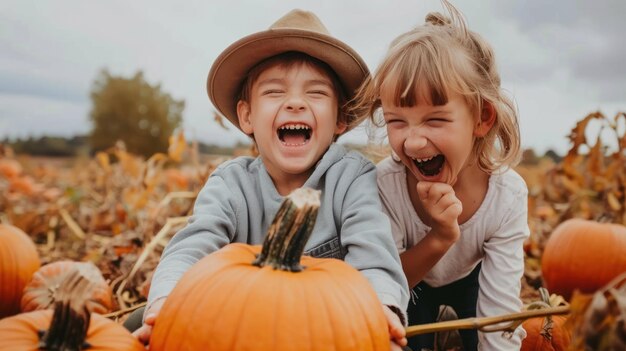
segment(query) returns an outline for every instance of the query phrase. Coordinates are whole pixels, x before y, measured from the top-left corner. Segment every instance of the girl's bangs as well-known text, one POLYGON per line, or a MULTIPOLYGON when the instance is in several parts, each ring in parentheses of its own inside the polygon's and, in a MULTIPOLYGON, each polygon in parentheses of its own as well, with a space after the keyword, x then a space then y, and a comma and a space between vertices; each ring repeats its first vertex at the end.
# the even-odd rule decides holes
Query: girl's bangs
POLYGON ((381 94, 381 98, 392 102, 395 106, 404 107, 412 107, 420 103, 424 103, 436 106, 445 105, 448 101, 448 95, 445 83, 448 77, 443 76, 442 71, 435 63, 431 56, 418 50, 413 49, 403 53, 404 55, 396 59, 389 60, 390 65, 385 70, 381 72, 379 90, 381 94))

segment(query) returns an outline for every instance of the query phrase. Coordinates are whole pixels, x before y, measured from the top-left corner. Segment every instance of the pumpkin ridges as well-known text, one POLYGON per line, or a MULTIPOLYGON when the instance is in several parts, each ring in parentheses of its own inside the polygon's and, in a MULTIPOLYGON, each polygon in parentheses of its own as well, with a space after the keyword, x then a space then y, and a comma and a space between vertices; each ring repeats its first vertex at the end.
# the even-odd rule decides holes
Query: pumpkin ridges
MULTIPOLYGON (((217 296, 215 300, 211 303, 212 320, 219 320, 226 325, 237 325, 239 332, 244 330, 241 324, 237 324, 235 316, 237 308, 242 314, 246 312, 247 301, 243 300, 237 300, 236 297, 248 291, 247 287, 253 285, 257 277, 248 273, 253 271, 250 266, 246 267, 239 267, 227 271, 223 271, 218 274, 220 276, 219 285, 224 284, 237 287, 231 293, 226 295, 222 294, 217 296), (228 303, 232 300, 243 301, 239 304, 234 304, 228 303), (221 319, 216 317, 221 315, 221 319), (229 320, 233 319, 235 322, 229 320)), ((209 337, 202 340, 209 343, 214 342, 221 342, 226 345, 218 344, 214 344, 218 349, 227 350, 232 349, 233 340, 229 341, 222 338, 218 340, 211 340, 209 337)), ((211 326, 210 333, 216 335, 222 327, 216 323, 211 326)), ((248 334, 244 336, 245 340, 254 336, 248 334)), ((236 335, 231 334, 231 337, 236 341, 236 335)))
MULTIPOLYGON (((34 350, 38 346, 35 340, 38 331, 47 328, 50 324, 53 312, 52 310, 38 310, 36 311, 28 312, 0 320, 0 349, 5 350, 34 350)), ((92 347, 84 351, 105 351, 103 350, 117 351, 146 350, 141 344, 120 325, 98 314, 91 315, 90 328, 87 334, 87 339, 92 347)))
MULTIPOLYGON (((377 350, 383 347, 387 346, 375 343, 385 338, 389 339, 387 326, 385 322, 386 320, 382 306, 376 295, 373 291, 367 294, 359 291, 353 284, 348 287, 352 289, 354 301, 361 300, 358 304, 361 310, 361 314, 366 325, 365 325, 364 330, 369 330, 369 334, 371 337, 372 350, 377 350), (366 310, 362 307, 366 305, 371 305, 379 308, 374 309, 366 310), (375 335, 381 335, 385 335, 381 337, 375 337, 375 335)), ((364 283, 369 284, 363 276, 364 283)))
MULTIPOLYGON (((343 350, 341 341, 351 341, 350 349, 358 349, 353 344, 355 336, 353 333, 352 326, 347 326, 342 325, 344 321, 343 319, 337 319, 336 317, 332 317, 328 320, 332 323, 334 331, 344 332, 342 333, 335 333, 335 349, 339 350, 343 350)), ((326 307, 329 312, 331 308, 336 308, 336 313, 340 316, 346 316, 347 312, 346 305, 347 301, 342 301, 343 299, 339 298, 337 293, 339 289, 343 290, 341 287, 336 285, 330 288, 334 292, 330 295, 335 299, 333 306, 329 305, 331 299, 325 299, 326 307)), ((332 275, 328 275, 333 283, 332 275)), ((356 316, 352 315, 351 317, 355 318, 356 316)))
MULTIPOLYGON (((280 322, 280 317, 278 309, 283 290, 279 278, 277 287, 277 280, 270 274, 265 274, 271 272, 271 268, 266 267, 253 274, 248 289, 244 290, 245 298, 243 306, 256 306, 255 313, 266 318, 265 323, 260 325, 252 318, 245 319, 239 323, 240 328, 234 339, 229 343, 220 344, 218 348, 222 350, 237 349, 246 349, 249 345, 249 338, 255 338, 260 350, 272 348, 272 340, 275 336, 274 331, 279 330, 280 326, 276 325, 280 322), (272 286, 271 290, 263 286, 272 286), (272 334, 272 338, 268 337, 272 334)), ((238 319, 232 318, 231 323, 239 321, 238 319)))
MULTIPOLYGON (((190 330, 186 326, 176 322, 176 316, 184 316, 191 321, 195 313, 204 313, 203 319, 208 320, 216 313, 214 309, 205 308, 214 301, 205 300, 205 296, 223 296, 214 293, 222 284, 225 279, 230 279, 232 274, 237 274, 230 271, 230 267, 239 265, 239 262, 225 259, 210 265, 197 264, 190 268, 176 286, 175 290, 165 299, 173 299, 184 298, 188 300, 186 304, 171 309, 165 304, 160 312, 155 327, 157 326, 166 333, 163 338, 157 340, 153 347, 166 350, 173 346, 168 343, 160 344, 160 340, 167 340, 176 342, 177 338, 171 339, 168 335, 176 335, 184 339, 189 336, 185 334, 190 330), (201 293, 191 294, 200 287, 204 288, 201 293)), ((219 257, 232 257, 238 249, 244 249, 244 244, 232 244, 212 254, 219 257)), ((210 328, 221 328, 216 322, 201 335, 211 334, 210 328)), ((250 254, 250 262, 254 257, 254 252, 245 248, 250 254)), ((223 306, 223 303, 214 303, 218 306, 223 306)), ((208 256, 199 261, 207 260, 208 256)), ((256 251, 260 251, 259 245, 256 251)))
MULTIPOLYGON (((366 345, 357 345, 359 350, 378 350, 385 345, 376 345, 376 340, 381 340, 374 336, 382 334, 388 339, 388 334, 381 332, 387 330, 388 326, 384 323, 379 323, 386 320, 380 303, 376 295, 371 291, 364 291, 354 284, 354 280, 360 279, 362 284, 369 284, 365 278, 361 276, 348 280, 344 278, 346 272, 343 267, 333 271, 333 273, 329 273, 329 278, 335 282, 337 291, 343 291, 342 295, 337 292, 336 296, 341 297, 343 301, 341 305, 351 304, 353 313, 351 320, 348 322, 353 332, 357 333, 368 330, 371 337, 371 342, 366 345), (363 306, 380 306, 380 308, 372 309, 365 311, 363 306), (360 316, 353 314, 357 311, 361 311, 360 316), (357 325, 358 321, 361 321, 361 325, 357 325), (372 318, 374 316, 378 317, 372 318)), ((358 340, 358 338, 353 339, 358 340)))
POLYGON ((91 345, 89 351, 122 350, 144 350, 143 346, 123 327, 101 316, 91 313, 87 305, 89 298, 89 291, 95 279, 102 276, 94 265, 80 265, 64 281, 61 287, 55 294, 55 310, 39 310, 25 313, 0 320, 0 350, 36 350, 40 349, 57 350, 78 350, 85 340, 91 345), (45 331, 41 337, 39 331, 45 331))
MULTIPOLYGON (((52 308, 55 301, 54 294, 69 273, 76 267, 82 265, 92 265, 88 262, 80 262, 65 260, 50 263, 39 268, 34 274, 30 282, 26 285, 21 302, 21 308, 22 312, 27 312, 35 310, 52 308)), ((113 305, 111 288, 100 274, 93 276, 93 279, 89 307, 92 313, 106 313, 110 311, 113 305)))
MULTIPOLYGON (((280 298, 284 293, 284 281, 277 275, 271 273, 277 273, 280 275, 288 274, 286 272, 274 271, 270 266, 258 269, 245 271, 249 282, 247 289, 242 287, 241 291, 243 303, 239 306, 242 313, 246 312, 245 306, 258 306, 254 312, 260 316, 266 316, 267 320, 264 326, 260 326, 251 318, 246 321, 240 323, 241 328, 230 343, 226 343, 222 349, 228 350, 236 346, 249 344, 248 339, 251 333, 256 336, 264 336, 272 334, 272 331, 280 330, 276 325, 280 323, 281 319, 279 318, 280 298), (271 290, 266 288, 266 286, 273 286, 271 290)), ((257 340, 270 344, 258 344, 263 349, 267 349, 272 347, 271 342, 265 337, 261 337, 257 340)), ((241 318, 234 318, 233 314, 232 322, 236 324, 241 318)), ((235 296, 230 296, 236 301, 235 296)))
POLYGON ((35 245, 28 235, 18 228, 10 225, 4 225, 0 224, 0 278, 1 282, 0 289, 0 318, 12 315, 18 313, 20 309, 20 303, 23 288, 31 278, 33 274, 40 266, 40 259, 35 245))
POLYGON ((542 272, 546 286, 551 291, 570 299, 574 289, 579 288, 582 292, 589 293, 594 292, 626 269, 626 257, 623 253, 626 249, 626 227, 617 224, 601 223, 580 219, 569 219, 560 224, 553 232, 546 245, 542 259, 542 272))
MULTIPOLYGON (((553 316, 549 315, 545 317, 538 317, 525 320, 522 324, 523 328, 527 331, 527 337, 523 339, 520 351, 529 351, 542 350, 563 351, 569 348, 571 340, 571 332, 564 327, 567 317, 561 316, 553 316)), ((528 310, 542 308, 556 307, 564 303, 564 299, 560 296, 554 295, 550 296, 547 289, 541 287, 539 290, 542 300, 534 302, 528 306, 528 310)))

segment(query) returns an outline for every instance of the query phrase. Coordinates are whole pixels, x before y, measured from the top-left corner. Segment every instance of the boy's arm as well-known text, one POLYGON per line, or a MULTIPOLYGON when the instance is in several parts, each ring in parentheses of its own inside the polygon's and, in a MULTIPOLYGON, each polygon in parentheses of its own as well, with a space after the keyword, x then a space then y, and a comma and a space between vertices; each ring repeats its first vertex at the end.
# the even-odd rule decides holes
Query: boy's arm
MULTIPOLYGON (((513 201, 513 206, 508 212, 498 230, 483 245, 485 253, 479 277, 479 291, 477 305, 477 316, 481 317, 520 312, 523 303, 520 298, 521 284, 524 268, 523 243, 529 235, 529 230, 527 222, 527 195, 524 193, 513 201)), ((518 327, 510 338, 502 335, 502 333, 479 333, 479 340, 483 350, 519 349, 522 340, 526 334, 522 327, 518 327)))
POLYGON ((341 244, 348 250, 344 260, 358 270, 367 278, 383 304, 391 307, 394 312, 398 313, 403 323, 407 323, 405 313, 409 299, 409 291, 406 279, 402 270, 397 249, 392 238, 389 220, 382 211, 376 183, 376 175, 374 166, 369 162, 363 164, 360 171, 347 189, 344 198, 341 217, 341 244))
POLYGON ((147 305, 145 309, 147 313, 154 302, 167 296, 185 272, 194 264, 208 254, 215 251, 231 242, 234 236, 236 228, 236 220, 239 210, 236 199, 225 182, 221 177, 212 175, 198 195, 194 207, 193 215, 189 219, 188 224, 173 237, 164 250, 151 282, 147 305))

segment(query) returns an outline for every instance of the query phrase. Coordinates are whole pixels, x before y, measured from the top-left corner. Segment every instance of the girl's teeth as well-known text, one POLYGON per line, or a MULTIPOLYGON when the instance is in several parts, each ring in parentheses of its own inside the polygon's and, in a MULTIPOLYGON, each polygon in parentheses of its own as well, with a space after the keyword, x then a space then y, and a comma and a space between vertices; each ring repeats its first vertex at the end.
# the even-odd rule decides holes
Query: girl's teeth
POLYGON ((425 162, 433 159, 436 155, 434 155, 428 158, 422 158, 424 159, 416 158, 412 158, 413 160, 422 163, 420 162, 425 162))

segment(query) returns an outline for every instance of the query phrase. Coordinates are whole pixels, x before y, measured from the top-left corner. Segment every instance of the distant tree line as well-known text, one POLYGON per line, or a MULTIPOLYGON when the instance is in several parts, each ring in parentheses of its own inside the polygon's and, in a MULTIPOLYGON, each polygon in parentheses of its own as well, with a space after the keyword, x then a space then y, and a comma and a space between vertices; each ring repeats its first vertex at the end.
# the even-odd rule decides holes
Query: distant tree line
POLYGON ((89 153, 89 136, 76 136, 68 138, 51 136, 43 136, 41 137, 30 137, 22 139, 20 138, 13 140, 6 138, 0 142, 3 144, 8 145, 18 154, 25 154, 42 156, 65 157, 84 155, 89 153))
MULTIPOLYGON (((92 148, 90 142, 90 136, 85 135, 81 136, 66 137, 51 136, 31 137, 14 139, 6 138, 0 141, 0 143, 9 146, 18 154, 25 154, 37 156, 62 157, 66 157, 87 156, 92 155, 97 151, 92 148)), ((202 154, 223 155, 232 155, 235 149, 248 148, 248 144, 241 143, 231 146, 223 146, 198 142, 198 152, 202 154)))

